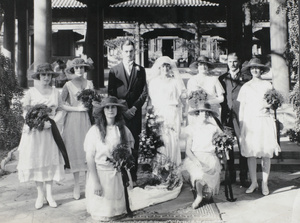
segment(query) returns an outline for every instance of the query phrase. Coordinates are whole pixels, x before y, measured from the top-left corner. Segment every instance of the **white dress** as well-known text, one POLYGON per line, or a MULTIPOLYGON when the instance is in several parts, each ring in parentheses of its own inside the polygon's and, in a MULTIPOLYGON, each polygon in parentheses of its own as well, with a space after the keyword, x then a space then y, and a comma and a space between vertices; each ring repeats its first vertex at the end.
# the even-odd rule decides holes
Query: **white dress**
POLYGON ((276 124, 274 118, 266 108, 266 102, 264 96, 268 89, 272 89, 272 86, 270 82, 262 80, 251 80, 243 85, 240 91, 237 99, 240 103, 240 113, 239 113, 241 133, 240 140, 241 150, 241 154, 246 157, 267 157, 272 158, 275 151, 280 151, 280 147, 277 142, 276 124))
MULTIPOLYGON (((28 126, 24 123, 23 132, 18 149, 19 151, 19 162, 17 168, 20 182, 37 181, 41 182, 54 180, 59 181, 64 178, 64 162, 61 154, 52 134, 51 128, 46 129, 39 131, 35 129, 29 130, 28 126)), ((48 97, 43 96, 36 88, 30 88, 25 96, 23 100, 23 105, 24 107, 28 105, 33 106, 39 104, 45 104, 52 109, 51 119, 55 116, 57 108, 61 105, 61 99, 57 89, 53 88, 50 96, 48 97)))
MULTIPOLYGON (((62 136, 67 150, 70 163, 71 171, 72 172, 86 171, 86 161, 83 146, 84 141, 86 134, 91 126, 91 123, 89 117, 88 112, 67 112, 65 119, 64 125, 63 132, 62 136)), ((62 95, 62 99, 65 103, 68 102, 70 106, 77 106, 82 102, 77 100, 77 95, 82 91, 79 89, 69 80, 63 87, 62 95)), ((85 89, 93 89, 93 83, 88 80, 85 89)))
MULTIPOLYGON (((102 142, 99 129, 96 125, 93 125, 86 135, 84 143, 84 149, 86 153, 92 154, 95 158, 96 167, 103 191, 104 195, 102 196, 98 196, 94 194, 94 185, 88 171, 86 186, 86 200, 87 212, 91 214, 92 218, 96 220, 100 220, 104 221, 111 220, 115 217, 120 216, 126 213, 125 199, 122 178, 121 173, 116 171, 112 164, 106 158, 112 158, 111 154, 113 150, 120 142, 120 133, 117 126, 107 127, 107 134, 105 143, 102 142)), ((128 142, 133 149, 134 140, 130 131, 125 126, 128 142)))
POLYGON ((159 76, 151 80, 149 84, 149 94, 155 114, 163 121, 162 133, 162 137, 165 145, 161 152, 171 159, 171 161, 179 165, 181 162, 181 157, 179 144, 179 140, 180 130, 182 118, 182 105, 180 99, 181 94, 185 91, 185 87, 181 79, 161 77, 159 76))
POLYGON ((219 190, 220 180, 221 166, 220 162, 215 153, 215 147, 212 142, 213 137, 214 133, 222 131, 215 125, 210 123, 204 124, 199 124, 195 123, 186 127, 185 132, 192 140, 191 150, 196 157, 200 161, 201 167, 193 162, 189 157, 186 157, 184 161, 183 169, 186 169, 190 175, 190 180, 193 186, 195 186, 195 181, 198 180, 204 185, 207 185, 213 194, 217 194, 219 190))

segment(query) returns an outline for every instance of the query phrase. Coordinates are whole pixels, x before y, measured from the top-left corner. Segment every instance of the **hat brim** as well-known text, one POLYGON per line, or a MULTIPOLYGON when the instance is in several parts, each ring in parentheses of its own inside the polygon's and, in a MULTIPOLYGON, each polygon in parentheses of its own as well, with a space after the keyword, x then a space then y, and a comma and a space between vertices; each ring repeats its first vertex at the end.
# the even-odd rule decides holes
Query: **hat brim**
POLYGON ((114 103, 110 102, 105 104, 102 103, 104 102, 100 103, 96 103, 94 104, 93 102, 93 106, 98 108, 102 108, 102 109, 107 106, 115 106, 119 107, 123 109, 127 109, 126 102, 127 101, 123 100, 118 103, 114 103))
POLYGON ((195 116, 195 112, 198 111, 207 111, 211 113, 214 117, 218 117, 218 113, 215 111, 211 109, 201 108, 190 108, 192 109, 188 111, 189 114, 193 116, 194 114, 195 116))
POLYGON ((66 72, 69 74, 75 74, 70 71, 70 70, 75 67, 79 67, 82 66, 86 67, 87 70, 91 70, 93 67, 91 65, 87 64, 75 64, 77 65, 72 65, 66 68, 65 71, 66 72))
POLYGON ((242 72, 247 71, 248 71, 250 72, 250 68, 254 67, 258 67, 262 69, 263 73, 261 74, 264 74, 270 71, 270 68, 268 66, 261 64, 250 64, 252 65, 247 65, 243 68, 241 70, 242 72))
POLYGON ((46 71, 44 72, 36 72, 32 74, 31 73, 31 78, 37 80, 38 80, 37 76, 41 74, 41 73, 52 74, 52 78, 55 78, 59 76, 61 74, 59 73, 50 71, 46 71))

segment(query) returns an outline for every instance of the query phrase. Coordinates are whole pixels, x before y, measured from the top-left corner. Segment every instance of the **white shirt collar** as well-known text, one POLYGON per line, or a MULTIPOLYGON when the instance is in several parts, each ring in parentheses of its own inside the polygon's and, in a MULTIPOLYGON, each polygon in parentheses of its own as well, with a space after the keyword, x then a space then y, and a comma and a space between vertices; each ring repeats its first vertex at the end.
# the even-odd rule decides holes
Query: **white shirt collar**
POLYGON ((237 70, 233 72, 231 71, 229 71, 230 74, 233 79, 235 79, 236 78, 238 73, 239 73, 240 70, 238 68, 237 70))

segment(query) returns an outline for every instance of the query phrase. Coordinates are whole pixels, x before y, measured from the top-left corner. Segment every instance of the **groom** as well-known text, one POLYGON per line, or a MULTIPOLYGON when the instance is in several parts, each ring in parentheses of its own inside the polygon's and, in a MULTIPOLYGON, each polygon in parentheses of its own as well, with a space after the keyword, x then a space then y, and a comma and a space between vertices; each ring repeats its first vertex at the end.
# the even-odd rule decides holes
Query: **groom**
POLYGON ((144 68, 134 62, 135 51, 135 47, 133 42, 127 39, 121 46, 123 61, 119 64, 111 68, 109 73, 108 88, 108 94, 116 97, 120 99, 126 100, 128 106, 128 110, 123 112, 123 115, 127 126, 131 132, 135 140, 134 149, 132 150, 132 154, 135 159, 135 168, 132 169, 131 172, 133 182, 136 182, 137 178, 137 172, 139 140, 139 134, 141 133, 142 121, 142 107, 148 95, 147 91, 146 80, 146 73, 144 68))

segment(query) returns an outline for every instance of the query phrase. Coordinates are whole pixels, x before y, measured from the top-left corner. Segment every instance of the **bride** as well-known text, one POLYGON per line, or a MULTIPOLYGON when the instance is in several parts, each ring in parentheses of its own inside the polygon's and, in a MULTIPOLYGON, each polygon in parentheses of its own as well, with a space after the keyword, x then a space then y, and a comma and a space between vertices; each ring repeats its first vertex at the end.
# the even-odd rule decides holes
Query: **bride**
POLYGON ((179 144, 179 140, 180 130, 182 118, 182 110, 186 95, 186 89, 184 84, 181 78, 180 78, 178 69, 175 64, 176 63, 166 56, 162 56, 157 59, 151 69, 150 76, 148 80, 150 102, 153 106, 154 112, 163 123, 162 128, 162 138, 164 142, 165 148, 160 152, 168 157, 171 161, 177 165, 181 164, 181 157, 179 144))

